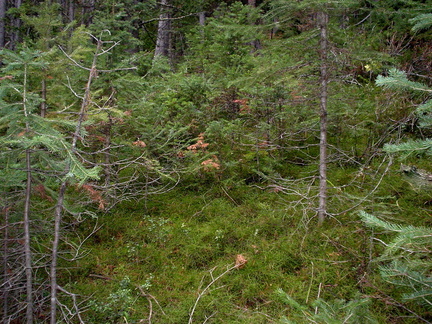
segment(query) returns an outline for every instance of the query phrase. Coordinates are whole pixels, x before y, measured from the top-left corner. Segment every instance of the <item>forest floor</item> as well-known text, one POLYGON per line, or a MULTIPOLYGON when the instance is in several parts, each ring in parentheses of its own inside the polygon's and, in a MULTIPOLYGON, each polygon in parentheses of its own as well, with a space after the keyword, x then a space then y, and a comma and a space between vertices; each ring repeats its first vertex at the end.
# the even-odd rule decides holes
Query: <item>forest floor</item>
MULTIPOLYGON (((377 270, 379 263, 374 260, 384 248, 371 237, 387 238, 386 233, 377 233, 363 224, 356 212, 361 207, 329 217, 323 227, 316 227, 316 219, 311 212, 313 200, 302 200, 274 187, 238 184, 229 188, 217 181, 190 188, 180 186, 169 192, 136 202, 125 202, 98 219, 99 230, 87 241, 88 254, 70 271, 69 282, 80 295, 90 296, 90 308, 84 313, 87 323, 278 323, 283 316, 306 323, 281 297, 281 289, 313 313, 312 302, 318 298, 326 301, 364 299, 368 297, 371 301, 371 308, 380 323, 411 323, 405 311, 391 296, 396 289, 382 280, 377 270)), ((420 214, 425 212, 423 203, 427 197, 407 186, 407 182, 394 169, 392 176, 380 178, 370 169, 370 188, 380 181, 380 186, 364 204, 373 206, 372 211, 399 223, 406 221, 422 223, 420 214)), ((356 204, 347 200, 348 194, 338 187, 331 201, 334 206, 337 202, 340 210, 356 204)), ((347 180, 346 171, 335 170, 330 177, 335 184, 347 180)), ((96 224, 83 222, 83 230, 89 230, 96 224)), ((351 179, 358 178, 351 169, 351 179)))

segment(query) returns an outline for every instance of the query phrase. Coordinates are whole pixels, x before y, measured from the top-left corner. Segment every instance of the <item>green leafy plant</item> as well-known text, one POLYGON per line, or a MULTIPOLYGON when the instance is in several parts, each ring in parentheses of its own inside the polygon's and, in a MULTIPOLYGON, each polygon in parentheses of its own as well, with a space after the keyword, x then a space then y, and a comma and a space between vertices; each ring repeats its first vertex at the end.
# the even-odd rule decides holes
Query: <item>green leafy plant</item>
MULTIPOLYGON (((96 301, 94 300, 89 303, 89 307, 94 311, 92 320, 95 324, 98 321, 102 321, 105 323, 118 323, 128 319, 135 303, 139 295, 136 291, 136 289, 131 282, 129 277, 125 276, 119 283, 115 291, 109 294, 109 296, 102 302, 96 301)), ((146 287, 147 288, 151 287, 150 283, 148 283, 146 287)))

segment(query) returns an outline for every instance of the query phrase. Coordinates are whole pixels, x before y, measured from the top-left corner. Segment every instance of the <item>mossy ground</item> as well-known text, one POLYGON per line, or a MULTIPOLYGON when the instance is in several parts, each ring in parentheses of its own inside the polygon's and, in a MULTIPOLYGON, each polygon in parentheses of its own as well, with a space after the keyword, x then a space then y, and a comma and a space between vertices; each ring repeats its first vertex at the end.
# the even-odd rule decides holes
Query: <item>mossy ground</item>
MULTIPOLYGON (((329 218, 322 227, 316 228, 312 210, 305 213, 305 205, 293 206, 296 198, 271 190, 241 184, 226 188, 221 181, 188 190, 180 186, 165 194, 150 197, 147 202, 126 202, 99 218, 100 229, 90 238, 86 245, 89 253, 70 270, 70 283, 78 294, 91 298, 90 308, 84 314, 87 323, 146 323, 151 316, 151 323, 188 323, 191 310, 200 292, 214 278, 235 264, 236 255, 240 254, 248 260, 246 266, 231 271, 215 282, 199 302, 193 316, 194 323, 236 323, 277 323, 282 316, 290 317, 291 309, 277 298, 275 292, 279 287, 301 303, 309 304, 318 297, 328 300, 341 299, 350 300, 359 294, 373 298, 372 308, 381 322, 408 323, 406 318, 400 321, 398 313, 402 311, 389 301, 385 294, 394 293, 394 288, 383 282, 379 277, 374 259, 380 252, 380 245, 371 240, 371 230, 362 225, 354 209, 329 218)), ((403 222, 404 215, 411 215, 426 207, 417 205, 419 198, 396 177, 383 177, 380 187, 366 202, 375 210, 403 222)), ((354 171, 339 168, 332 171, 329 178, 342 187, 333 189, 331 202, 340 212, 356 203, 347 198, 364 193, 366 186, 359 190, 354 186, 344 189, 343 185, 358 176, 354 171), (347 189, 352 196, 346 195, 347 189)), ((83 232, 93 225, 89 222, 81 224, 83 232)), ((373 188, 373 174, 368 178, 373 188)))

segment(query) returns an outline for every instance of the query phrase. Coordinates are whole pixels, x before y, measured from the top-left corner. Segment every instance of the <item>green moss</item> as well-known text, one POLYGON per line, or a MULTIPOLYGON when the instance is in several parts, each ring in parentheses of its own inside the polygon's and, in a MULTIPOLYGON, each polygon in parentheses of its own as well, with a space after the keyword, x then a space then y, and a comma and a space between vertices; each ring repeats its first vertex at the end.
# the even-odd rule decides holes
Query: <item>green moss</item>
MULTIPOLYGON (((124 296, 124 304, 130 303, 129 295, 136 299, 125 309, 110 310, 111 314, 126 313, 129 323, 147 317, 149 310, 147 301, 135 287, 151 282, 147 291, 157 299, 165 314, 153 303, 153 323, 183 323, 188 321, 190 311, 199 291, 211 280, 210 271, 215 276, 234 264, 237 255, 241 253, 248 261, 243 268, 234 270, 215 283, 211 292, 202 297, 194 316, 196 322, 203 321, 209 316, 217 323, 267 323, 269 318, 277 319, 283 314, 289 316, 284 305, 275 299, 274 290, 281 288, 296 299, 311 303, 319 295, 328 301, 336 298, 350 300, 360 291, 366 294, 375 294, 377 287, 390 294, 392 290, 374 272, 377 267, 370 258, 378 254, 377 244, 371 245, 370 234, 361 223, 355 213, 344 213, 326 221, 323 227, 315 230, 310 223, 307 227, 304 222, 313 216, 313 211, 309 214, 298 208, 289 207, 298 198, 243 185, 227 186, 218 185, 191 190, 181 187, 162 195, 150 197, 146 204, 124 203, 98 220, 103 226, 88 242, 91 253, 79 261, 79 269, 71 271, 71 281, 82 295, 93 295, 94 305, 87 317, 88 323, 122 321, 117 317, 107 318, 100 305, 110 302, 119 291, 119 284, 127 277, 134 288, 124 296)), ((415 206, 428 196, 418 195, 393 173, 393 177, 385 177, 373 197, 373 208, 398 218, 404 215, 412 220, 412 212, 420 210, 415 206), (395 205, 401 211, 396 217, 394 212, 395 205)), ((330 168, 331 193, 336 195, 330 200, 333 210, 345 210, 353 196, 361 197, 367 193, 366 185, 360 191, 356 185, 362 181, 373 189, 374 165, 370 169, 360 170, 350 167, 330 168)), ((381 310, 379 300, 372 303, 372 308, 384 319, 389 309, 381 310)), ((291 172, 299 166, 290 166, 291 172)))

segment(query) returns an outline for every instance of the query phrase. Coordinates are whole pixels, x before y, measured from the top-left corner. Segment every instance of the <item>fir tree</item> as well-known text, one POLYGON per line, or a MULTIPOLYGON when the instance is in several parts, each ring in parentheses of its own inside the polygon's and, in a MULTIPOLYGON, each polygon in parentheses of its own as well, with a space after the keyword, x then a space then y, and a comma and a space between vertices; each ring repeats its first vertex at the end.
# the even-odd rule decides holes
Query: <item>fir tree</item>
MULTIPOLYGON (((34 299, 43 300, 42 296, 33 299, 34 293, 44 291, 34 286, 34 282, 44 282, 43 278, 33 278, 34 272, 32 240, 39 236, 40 230, 36 231, 35 228, 46 228, 40 224, 35 226, 42 217, 42 212, 34 207, 33 184, 37 182, 39 193, 56 190, 58 186, 58 181, 83 182, 90 178, 97 178, 98 168, 88 169, 82 164, 73 150, 73 146, 61 130, 70 131, 74 125, 65 121, 43 118, 36 113, 42 99, 30 88, 32 72, 37 71, 45 67, 42 53, 24 49, 19 52, 4 50, 0 53, 5 65, 3 72, 7 75, 3 78, 0 90, 0 101, 2 108, 0 112, 0 163, 6 167, 0 172, 1 194, 4 199, 3 206, 12 210, 11 214, 16 220, 22 208, 23 221, 24 262, 21 266, 25 271, 26 277, 25 292, 20 291, 19 275, 22 269, 14 269, 15 273, 4 278, 8 283, 7 287, 12 291, 18 290, 19 294, 14 296, 14 303, 26 296, 27 311, 26 318, 27 323, 33 322, 33 313, 43 311, 44 305, 38 305, 37 309, 34 304, 34 299)), ((11 319, 20 317, 19 310, 4 308, 4 316, 11 319)), ((11 254, 3 257, 16 258, 20 264, 21 255, 11 254)), ((52 200, 50 196, 46 196, 48 201, 52 200)), ((46 265, 38 263, 38 267, 46 265)), ((9 253, 8 248, 4 252, 9 253)))

